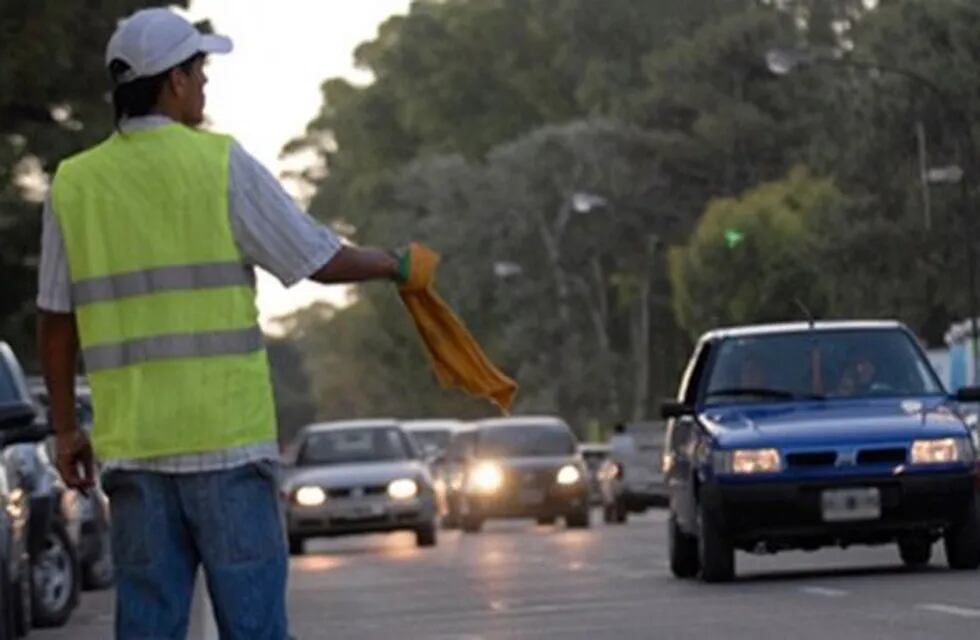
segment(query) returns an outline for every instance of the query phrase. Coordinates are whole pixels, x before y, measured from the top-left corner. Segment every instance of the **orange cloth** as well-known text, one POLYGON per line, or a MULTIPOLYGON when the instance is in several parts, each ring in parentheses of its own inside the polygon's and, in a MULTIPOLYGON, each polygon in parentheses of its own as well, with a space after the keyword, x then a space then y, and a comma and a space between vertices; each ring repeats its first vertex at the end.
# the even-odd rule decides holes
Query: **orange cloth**
POLYGON ((508 414, 518 387, 516 382, 499 371, 487 357, 462 322, 434 289, 435 274, 440 258, 435 252, 418 243, 412 243, 409 248, 410 256, 410 279, 400 287, 400 295, 421 337, 438 380, 445 388, 460 388, 474 395, 489 398, 504 414, 508 414))

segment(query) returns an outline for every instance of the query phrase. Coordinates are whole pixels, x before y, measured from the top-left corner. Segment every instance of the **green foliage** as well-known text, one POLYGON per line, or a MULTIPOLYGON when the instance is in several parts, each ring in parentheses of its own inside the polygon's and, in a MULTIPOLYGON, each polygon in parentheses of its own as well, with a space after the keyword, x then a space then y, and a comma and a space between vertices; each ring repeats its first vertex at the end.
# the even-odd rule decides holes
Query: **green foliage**
POLYGON ((687 244, 670 252, 670 272, 678 321, 692 339, 711 327, 769 321, 800 319, 802 305, 818 316, 827 316, 828 303, 819 245, 814 230, 819 227, 821 219, 835 214, 843 204, 843 197, 830 180, 814 178, 805 169, 795 169, 783 180, 755 187, 741 197, 718 199, 710 204, 687 244), (739 228, 745 236, 733 247, 726 239, 727 230, 739 228))

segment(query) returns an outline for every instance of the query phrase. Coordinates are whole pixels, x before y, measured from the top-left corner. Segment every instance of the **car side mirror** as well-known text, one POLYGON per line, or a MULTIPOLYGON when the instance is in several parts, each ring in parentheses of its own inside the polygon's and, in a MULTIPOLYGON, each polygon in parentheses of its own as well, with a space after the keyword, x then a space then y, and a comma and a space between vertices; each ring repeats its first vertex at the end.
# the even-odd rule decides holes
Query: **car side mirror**
POLYGON ((957 401, 971 403, 980 402, 980 386, 969 386, 958 389, 954 396, 957 401))
POLYGON ((662 418, 667 419, 677 418, 694 415, 694 408, 688 404, 674 400, 664 400, 661 404, 660 414, 662 418))
POLYGON ((36 416, 35 410, 30 404, 25 402, 15 401, 0 404, 0 431, 7 431, 24 427, 31 425, 34 421, 36 416))

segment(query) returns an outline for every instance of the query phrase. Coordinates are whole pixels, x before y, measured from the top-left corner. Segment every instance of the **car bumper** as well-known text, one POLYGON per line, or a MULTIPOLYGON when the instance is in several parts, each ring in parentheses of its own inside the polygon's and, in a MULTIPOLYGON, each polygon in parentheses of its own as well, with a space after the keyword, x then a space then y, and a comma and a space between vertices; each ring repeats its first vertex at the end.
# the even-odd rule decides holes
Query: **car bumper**
POLYGON ((965 471, 953 473, 880 477, 827 481, 776 482, 753 484, 708 483, 701 487, 700 498, 712 518, 741 547, 768 542, 771 546, 814 547, 836 544, 885 542, 905 533, 939 533, 942 529, 962 521, 975 498, 977 487, 975 473, 965 471), (881 514, 878 518, 845 522, 825 522, 822 509, 822 495, 824 490, 875 487, 880 491, 881 514))
POLYGON ((484 518, 539 517, 553 517, 577 513, 589 507, 589 493, 587 485, 580 483, 577 487, 541 489, 529 492, 515 491, 504 491, 491 495, 469 495, 465 500, 470 511, 484 518))
POLYGON ((387 499, 365 500, 335 500, 318 507, 305 507, 290 504, 287 514, 287 526, 289 534, 295 536, 332 536, 416 529, 430 524, 434 521, 436 510, 433 496, 397 501, 387 499))

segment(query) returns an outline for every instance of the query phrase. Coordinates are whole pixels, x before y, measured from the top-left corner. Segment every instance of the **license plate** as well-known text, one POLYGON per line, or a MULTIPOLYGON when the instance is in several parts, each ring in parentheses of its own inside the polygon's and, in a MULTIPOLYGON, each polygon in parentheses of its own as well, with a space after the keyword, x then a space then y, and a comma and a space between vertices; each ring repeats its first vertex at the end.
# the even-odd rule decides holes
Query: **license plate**
POLYGON ((822 493, 822 510, 823 520, 829 522, 839 522, 869 520, 874 520, 881 517, 881 504, 880 493, 877 488, 857 488, 853 489, 827 490, 822 493))
POLYGON ((520 491, 518 496, 521 503, 525 505, 536 505, 541 503, 544 498, 544 493, 540 490, 525 489, 520 491))
POLYGON ((384 505, 376 504, 370 505, 359 505, 344 509, 338 514, 340 518, 353 520, 362 519, 367 519, 379 516, 384 515, 385 511, 384 505))

